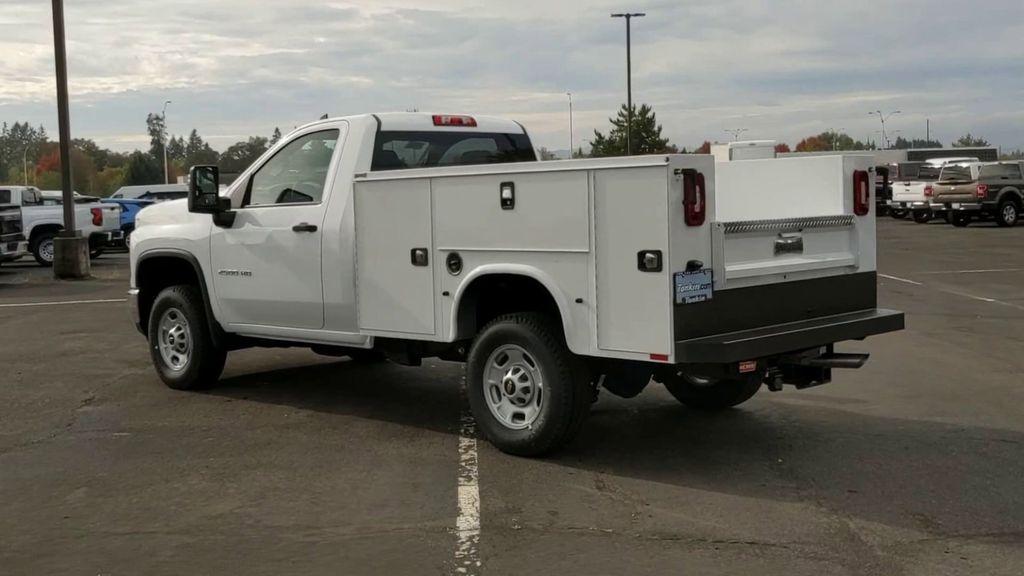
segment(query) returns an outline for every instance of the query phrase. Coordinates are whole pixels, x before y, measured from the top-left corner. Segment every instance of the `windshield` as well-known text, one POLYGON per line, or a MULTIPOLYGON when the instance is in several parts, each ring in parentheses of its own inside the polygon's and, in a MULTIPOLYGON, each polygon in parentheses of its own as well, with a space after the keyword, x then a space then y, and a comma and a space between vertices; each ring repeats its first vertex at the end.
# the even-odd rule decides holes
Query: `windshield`
POLYGON ((430 167, 536 161, 536 155, 526 134, 420 131, 384 131, 379 133, 375 145, 371 169, 375 171, 430 167))
POLYGON ((968 181, 973 180, 972 172, 970 166, 947 166, 941 169, 940 180, 947 181, 968 181))

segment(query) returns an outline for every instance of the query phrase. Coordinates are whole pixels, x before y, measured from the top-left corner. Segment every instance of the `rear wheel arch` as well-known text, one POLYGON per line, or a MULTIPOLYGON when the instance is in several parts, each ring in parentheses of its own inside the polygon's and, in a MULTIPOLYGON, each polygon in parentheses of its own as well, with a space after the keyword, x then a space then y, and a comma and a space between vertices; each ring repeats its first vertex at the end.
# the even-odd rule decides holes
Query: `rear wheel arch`
MULTIPOLYGON (((551 278, 537 270, 527 267, 481 270, 467 278, 455 295, 452 316, 453 333, 456 340, 472 338, 491 321, 505 314, 538 312, 550 317, 563 329, 563 334, 568 342, 572 327, 567 299, 551 278)), ((571 349, 573 342, 568 343, 571 349)))
POLYGON ((213 313, 210 295, 202 268, 195 256, 189 253, 173 250, 157 250, 147 252, 141 255, 136 264, 134 283, 139 292, 138 301, 140 320, 144 332, 148 330, 149 314, 153 304, 160 292, 168 287, 176 285, 193 285, 198 288, 202 297, 209 326, 210 334, 215 344, 222 345, 225 339, 225 334, 213 313))

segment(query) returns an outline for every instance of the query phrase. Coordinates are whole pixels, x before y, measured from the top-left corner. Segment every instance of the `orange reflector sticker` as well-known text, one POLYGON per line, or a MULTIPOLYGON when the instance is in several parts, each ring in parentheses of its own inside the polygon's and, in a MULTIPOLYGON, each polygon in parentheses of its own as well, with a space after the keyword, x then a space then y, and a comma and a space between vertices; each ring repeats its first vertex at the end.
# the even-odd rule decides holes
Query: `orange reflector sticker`
POLYGON ((649 356, 651 360, 667 362, 669 358, 670 357, 666 354, 659 354, 651 353, 649 356))
POLYGON ((743 361, 738 364, 739 373, 748 373, 756 371, 757 367, 757 360, 749 360, 747 361, 743 361))

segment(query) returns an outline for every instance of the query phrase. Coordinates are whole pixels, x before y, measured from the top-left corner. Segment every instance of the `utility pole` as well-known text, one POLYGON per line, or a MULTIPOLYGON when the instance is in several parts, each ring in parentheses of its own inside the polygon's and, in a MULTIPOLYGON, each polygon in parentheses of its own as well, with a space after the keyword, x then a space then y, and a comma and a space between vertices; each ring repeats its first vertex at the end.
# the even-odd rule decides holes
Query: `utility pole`
POLYGON ((631 19, 635 17, 644 17, 646 13, 612 13, 611 18, 624 18, 626 22, 627 83, 627 123, 626 146, 627 155, 632 155, 631 140, 632 116, 633 113, 631 91, 631 19))
POLYGON ((569 126, 569 157, 571 160, 574 156, 574 150, 573 143, 574 145, 573 122, 573 112, 572 93, 567 90, 566 94, 568 98, 569 126))
POLYGON ((880 121, 881 125, 882 140, 883 144, 886 148, 890 147, 886 132, 885 123, 887 119, 896 114, 901 114, 900 110, 893 111, 887 114, 883 114, 881 110, 877 110, 869 113, 869 115, 877 115, 880 121))
POLYGON ((61 163, 63 211, 64 226, 58 237, 53 240, 53 270, 56 278, 84 278, 90 275, 90 266, 88 239, 83 237, 76 227, 74 216, 74 208, 71 167, 69 102, 67 84, 67 70, 63 0, 52 0, 54 35, 56 81, 59 129, 59 147, 61 163))
POLYGON ((738 141, 741 134, 749 130, 746 128, 738 128, 734 129, 725 129, 724 131, 732 135, 733 137, 733 141, 738 141))
POLYGON ((169 133, 167 129, 166 116, 166 109, 168 104, 173 102, 169 100, 166 100, 163 106, 161 117, 164 127, 164 138, 162 138, 163 157, 165 176, 165 184, 170 184, 169 179, 169 169, 167 155, 167 141, 169 138, 169 133))
POLYGON ((23 153, 23 161, 24 181, 24 185, 28 187, 28 177, 27 162, 27 158, 28 146, 26 146, 23 153))
POLYGON ((926 118, 926 141, 930 142, 930 118, 926 118))

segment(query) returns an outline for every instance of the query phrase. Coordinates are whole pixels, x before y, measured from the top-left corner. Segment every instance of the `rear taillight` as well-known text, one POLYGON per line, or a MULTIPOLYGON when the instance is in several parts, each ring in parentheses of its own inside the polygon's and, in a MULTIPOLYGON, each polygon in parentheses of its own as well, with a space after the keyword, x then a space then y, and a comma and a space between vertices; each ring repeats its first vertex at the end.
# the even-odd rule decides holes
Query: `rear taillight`
POLYGON ((683 172, 683 195, 684 217, 686 225, 691 226, 700 226, 704 224, 706 217, 707 206, 706 205, 706 182, 703 174, 692 170, 687 170, 683 172))
POLYGON ((477 127, 477 122, 473 117, 456 115, 433 115, 432 118, 434 126, 477 127))
POLYGON ((95 226, 102 226, 103 222, 103 216, 101 208, 91 208, 90 211, 92 215, 92 224, 95 226))
POLYGON ((866 216, 870 211, 870 179, 868 171, 858 170, 853 172, 854 196, 853 209, 856 216, 866 216))
POLYGON ((976 194, 977 198, 982 199, 986 198, 988 191, 988 186, 985 184, 978 184, 976 190, 976 194))
POLYGON ((934 189, 931 185, 927 185, 924 189, 924 194, 926 197, 930 197, 934 196, 934 189))

